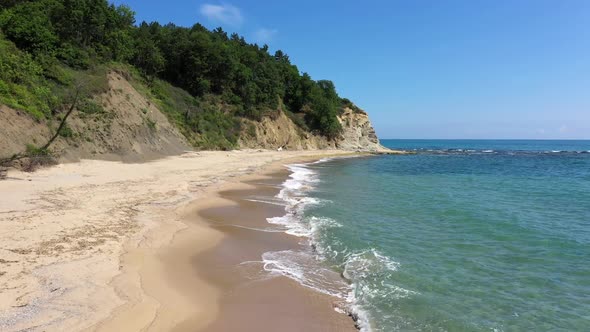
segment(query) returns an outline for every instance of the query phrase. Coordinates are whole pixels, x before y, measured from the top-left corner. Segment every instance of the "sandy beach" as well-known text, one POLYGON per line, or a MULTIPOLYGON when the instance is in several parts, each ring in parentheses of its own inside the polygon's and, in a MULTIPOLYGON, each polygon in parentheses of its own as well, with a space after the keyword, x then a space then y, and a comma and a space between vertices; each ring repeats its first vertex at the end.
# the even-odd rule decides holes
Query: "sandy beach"
MULTIPOLYGON (((223 292, 219 296, 219 311, 214 321, 206 327, 206 331, 276 331, 279 326, 281 331, 355 331, 354 324, 350 318, 334 310, 338 299, 301 286, 296 282, 283 276, 271 275, 263 270, 261 259, 262 254, 270 251, 299 250, 302 245, 309 245, 303 239, 280 232, 272 232, 265 218, 285 215, 284 207, 268 203, 278 193, 280 184, 284 181, 288 174, 283 168, 281 163, 275 164, 264 173, 242 178, 240 182, 226 184, 216 194, 196 203, 197 220, 207 222, 216 230, 222 233, 223 237, 216 246, 193 257, 192 263, 201 278, 223 292), (208 269, 199 269, 206 265, 208 269)), ((194 322, 179 327, 177 331, 193 331, 194 322)), ((178 256, 190 251, 175 251, 178 256)))
POLYGON ((313 160, 324 156, 346 154, 339 151, 287 151, 243 150, 227 152, 188 152, 183 155, 137 164, 90 160, 60 165, 33 173, 9 172, 7 180, 0 183, 0 331, 54 331, 59 330, 120 331, 197 331, 231 331, 239 327, 243 331, 273 331, 280 322, 290 330, 313 330, 332 331, 355 330, 351 319, 333 310, 333 298, 309 290, 285 278, 259 278, 261 265, 246 266, 240 262, 260 260, 260 254, 268 249, 298 246, 297 240, 282 233, 253 232, 266 218, 282 212, 274 206, 243 200, 244 195, 260 194, 275 195, 278 185, 286 175, 281 165, 298 160, 313 160))

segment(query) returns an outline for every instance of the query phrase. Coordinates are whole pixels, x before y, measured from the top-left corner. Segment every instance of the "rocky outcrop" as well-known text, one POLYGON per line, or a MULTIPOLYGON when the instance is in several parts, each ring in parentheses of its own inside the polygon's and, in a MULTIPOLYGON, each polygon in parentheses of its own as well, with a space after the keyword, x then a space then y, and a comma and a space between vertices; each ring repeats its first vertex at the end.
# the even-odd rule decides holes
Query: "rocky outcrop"
POLYGON ((326 149, 336 149, 336 142, 328 140, 324 137, 312 134, 303 130, 294 123, 284 112, 280 111, 278 115, 274 118, 266 117, 259 122, 256 121, 244 120, 244 130, 239 141, 240 148, 252 148, 275 149, 280 147, 291 150, 326 149))
POLYGON ((345 108, 343 113, 338 118, 342 127, 342 135, 337 144, 337 148, 347 150, 378 152, 387 149, 380 145, 379 140, 367 114, 363 111, 359 110, 356 111, 350 108, 345 108))
POLYGON ((239 142, 241 148, 255 148, 276 149, 280 147, 292 150, 307 149, 337 149, 355 151, 380 152, 388 150, 380 145, 378 138, 368 116, 364 111, 346 108, 338 118, 343 130, 341 136, 333 140, 329 140, 322 136, 307 132, 298 127, 282 110, 275 119, 266 118, 259 122, 245 120, 246 129, 239 142))

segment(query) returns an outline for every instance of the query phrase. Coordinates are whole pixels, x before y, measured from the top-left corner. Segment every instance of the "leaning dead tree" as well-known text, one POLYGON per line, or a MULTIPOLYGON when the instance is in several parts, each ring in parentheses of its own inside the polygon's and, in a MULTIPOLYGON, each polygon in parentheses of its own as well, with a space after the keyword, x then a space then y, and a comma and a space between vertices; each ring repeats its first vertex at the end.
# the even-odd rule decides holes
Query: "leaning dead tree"
POLYGON ((60 123, 57 130, 47 143, 40 149, 43 150, 47 150, 51 144, 55 141, 64 127, 66 123, 68 117, 71 115, 75 108, 79 97, 80 91, 79 87, 75 92, 74 98, 70 107, 60 123))
POLYGON ((59 125, 57 129, 51 138, 41 147, 37 149, 33 152, 28 150, 27 151, 18 153, 8 158, 4 158, 0 159, 0 180, 6 178, 7 174, 8 167, 14 164, 14 162, 27 158, 32 158, 39 157, 40 153, 47 157, 49 147, 50 147, 59 136, 66 124, 66 121, 76 108, 81 92, 81 85, 77 84, 76 87, 73 98, 68 110, 65 114, 61 120, 59 125))

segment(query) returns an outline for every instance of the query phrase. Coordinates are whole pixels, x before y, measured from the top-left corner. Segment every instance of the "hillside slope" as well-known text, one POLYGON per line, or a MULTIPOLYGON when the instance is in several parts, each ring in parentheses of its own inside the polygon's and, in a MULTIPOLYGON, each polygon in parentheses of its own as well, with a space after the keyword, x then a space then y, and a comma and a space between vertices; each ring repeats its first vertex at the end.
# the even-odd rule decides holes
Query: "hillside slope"
MULTIPOLYGON (((140 161, 183 152, 192 148, 179 128, 170 122, 165 113, 161 111, 151 97, 137 90, 129 80, 128 76, 116 71, 111 71, 107 74, 109 90, 95 97, 95 101, 102 106, 102 111, 95 114, 75 112, 68 122, 68 135, 59 137, 51 150, 63 161, 73 161, 81 158, 132 161, 140 161)), ((338 149, 356 151, 377 151, 382 150, 367 114, 363 112, 345 108, 343 113, 337 117, 343 129, 341 135, 333 139, 304 130, 297 126, 281 109, 275 118, 265 117, 260 121, 241 119, 244 123, 238 142, 238 148, 253 148, 276 149, 280 147, 296 150, 309 149, 338 149)), ((23 151, 27 144, 40 145, 48 140, 56 123, 35 119, 25 112, 0 105, 0 156, 8 156, 23 151)))
POLYGON ((52 154, 64 160, 95 158, 141 160, 180 152, 190 148, 201 150, 227 150, 239 148, 336 149, 375 151, 381 149, 367 115, 348 99, 340 96, 333 81, 325 79, 316 80, 298 68, 283 50, 270 51, 268 46, 249 43, 236 33, 229 34, 221 28, 210 30, 198 23, 191 26, 163 25, 157 22, 136 22, 133 10, 125 5, 114 5, 107 0, 37 0, 0 1, 0 106, 0 162, 5 165, 13 154, 30 165, 53 161, 52 154), (59 137, 49 152, 44 145, 59 128, 59 137), (62 120, 72 114, 70 110, 76 110, 64 128, 62 120))
MULTIPOLYGON (((67 134, 60 136, 52 148, 53 153, 63 161, 73 161, 81 158, 90 159, 104 159, 130 161, 140 161, 168 155, 178 154, 191 148, 182 134, 151 101, 135 89, 125 77, 111 70, 108 74, 108 91, 95 97, 96 101, 102 108, 101 112, 91 113, 75 112, 68 120, 68 129, 67 134)), ((37 120, 24 112, 1 106, 0 110, 0 156, 9 156, 23 151, 27 144, 40 145, 48 140, 51 135, 49 127, 53 128, 57 125, 46 120, 37 120)))

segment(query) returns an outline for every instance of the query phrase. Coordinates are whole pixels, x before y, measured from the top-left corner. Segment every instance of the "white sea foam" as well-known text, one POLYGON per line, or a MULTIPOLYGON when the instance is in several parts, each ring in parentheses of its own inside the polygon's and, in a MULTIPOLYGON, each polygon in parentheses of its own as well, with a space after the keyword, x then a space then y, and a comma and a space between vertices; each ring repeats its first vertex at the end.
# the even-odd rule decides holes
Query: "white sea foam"
POLYGON ((345 261, 343 276, 352 281, 363 278, 369 275, 373 275, 387 271, 396 271, 400 264, 388 257, 380 253, 376 249, 371 249, 347 255, 346 262, 345 261))
POLYGON ((370 323, 370 317, 368 311, 364 309, 360 302, 357 298, 356 294, 359 293, 355 290, 358 288, 358 284, 353 284, 352 289, 347 296, 346 300, 349 304, 349 311, 356 319, 357 326, 359 327, 361 332, 369 332, 373 330, 370 323))
POLYGON ((267 200, 253 199, 244 199, 247 201, 261 203, 280 206, 284 206, 287 205, 283 202, 267 200))
POLYGON ((250 230, 254 231, 272 233, 283 232, 283 230, 270 229, 266 228, 260 228, 250 227, 239 225, 235 225, 231 224, 233 225, 226 225, 229 226, 250 230))
POLYGON ((417 293, 413 291, 402 288, 395 285, 390 281, 386 281, 390 275, 399 269, 400 263, 374 249, 370 249, 356 252, 351 252, 346 255, 342 276, 350 282, 351 288, 346 299, 352 314, 357 317, 357 324, 361 327, 361 331, 372 331, 370 324, 371 318, 367 309, 373 301, 378 298, 383 299, 397 299, 406 298, 417 293))
POLYGON ((326 157, 324 158, 322 158, 314 162, 309 163, 312 165, 324 163, 330 161, 334 159, 335 158, 326 157))
POLYGON ((302 220, 302 214, 306 207, 320 204, 323 202, 316 198, 306 196, 307 192, 313 189, 314 184, 319 181, 317 172, 302 164, 293 164, 287 166, 291 172, 288 179, 283 182, 282 188, 276 197, 284 202, 286 214, 280 217, 267 218, 267 221, 272 224, 283 226, 288 234, 300 237, 310 237, 313 230, 309 223, 302 220))
POLYGON ((274 274, 281 275, 293 279, 302 285, 322 293, 337 297, 345 300, 349 290, 349 286, 345 281, 341 279, 339 274, 322 266, 312 255, 304 252, 289 250, 284 251, 266 252, 262 256, 264 270, 274 274))
MULTIPOLYGON (((291 174, 276 197, 285 202, 285 215, 266 219, 271 224, 279 226, 288 234, 308 239, 314 251, 295 251, 291 250, 267 252, 262 255, 263 269, 273 275, 278 275, 290 278, 305 286, 322 293, 338 297, 346 304, 345 311, 355 317, 362 332, 371 332, 370 317, 366 308, 372 298, 390 296, 395 299, 410 296, 412 292, 393 285, 374 285, 374 280, 379 280, 385 274, 394 272, 399 268, 399 263, 374 249, 359 251, 352 251, 346 246, 338 242, 333 243, 340 251, 329 246, 320 246, 321 238, 327 229, 342 227, 336 220, 325 217, 305 217, 304 212, 308 207, 329 203, 307 195, 320 181, 315 170, 302 164, 288 165, 291 174), (342 275, 322 264, 323 258, 334 258, 343 256, 342 275)), ((328 161, 325 159, 315 163, 328 161)))
POLYGON ((277 225, 283 226, 285 228, 284 232, 291 235, 299 237, 309 237, 309 230, 299 221, 295 215, 291 214, 288 214, 280 217, 267 218, 267 221, 272 224, 277 225))

